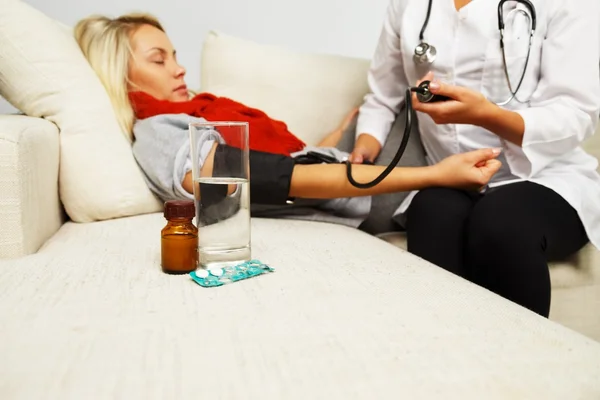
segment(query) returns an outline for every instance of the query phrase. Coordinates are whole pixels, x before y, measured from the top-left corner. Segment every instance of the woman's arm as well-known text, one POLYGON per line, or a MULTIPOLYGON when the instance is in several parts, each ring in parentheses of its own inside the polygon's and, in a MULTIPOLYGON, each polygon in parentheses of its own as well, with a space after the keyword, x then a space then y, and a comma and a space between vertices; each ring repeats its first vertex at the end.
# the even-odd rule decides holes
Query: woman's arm
MULTIPOLYGON (((477 151, 454 155, 433 166, 421 167, 397 167, 380 183, 372 188, 364 189, 356 188, 347 180, 345 164, 325 164, 299 165, 295 166, 292 176, 290 191, 290 197, 318 198, 323 199, 349 197, 367 196, 405 191, 418 190, 428 187, 439 186, 472 189, 477 189, 485 186, 500 167, 501 163, 495 159, 500 151, 495 149, 483 149, 477 151)), ((352 167, 352 177, 359 182, 369 182, 376 178, 387 167, 355 164, 352 167)))
MULTIPOLYGON (((483 149, 467 153, 454 155, 433 166, 409 168, 395 168, 380 184, 368 189, 360 189, 351 185, 346 176, 346 166, 342 164, 329 164, 295 165, 292 172, 289 193, 289 197, 319 199, 325 199, 366 196, 404 191, 416 190, 431 186, 439 186, 475 189, 485 186, 502 165, 496 158, 500 150, 492 149, 483 149)), ((382 166, 359 165, 352 165, 352 177, 359 182, 372 181, 386 168, 382 166)), ((193 184, 191 172, 186 175, 182 185, 186 191, 193 194, 193 184)), ((203 175, 210 176, 212 163, 209 156, 202 170, 203 175)))

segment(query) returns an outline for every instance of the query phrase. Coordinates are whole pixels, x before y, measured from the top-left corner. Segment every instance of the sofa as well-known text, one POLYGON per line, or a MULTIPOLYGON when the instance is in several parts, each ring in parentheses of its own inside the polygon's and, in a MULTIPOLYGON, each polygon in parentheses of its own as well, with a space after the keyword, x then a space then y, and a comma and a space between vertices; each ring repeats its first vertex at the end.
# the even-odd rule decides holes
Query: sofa
MULTIPOLYGON (((0 252, 1 266, 16 262, 43 263, 57 270, 70 254, 43 253, 43 249, 57 237, 69 241, 69 234, 77 235, 75 226, 103 224, 111 220, 160 213, 162 206, 144 186, 141 174, 129 152, 130 144, 119 129, 103 89, 78 54, 68 28, 48 18, 20 1, 0 0, 4 11, 0 19, 0 93, 24 113, 0 116, 0 252), (27 32, 46 30, 47 34, 40 38, 27 32), (42 51, 35 50, 35 45, 43 47, 42 51)), ((358 105, 367 91, 366 76, 369 60, 321 54, 306 54, 229 36, 219 32, 210 32, 202 47, 201 90, 232 98, 263 110, 273 117, 285 121, 293 132, 309 144, 315 144, 338 124, 350 109, 358 105)), ((551 320, 600 341, 600 253, 589 245, 569 259, 551 264, 552 296, 551 320)), ((400 253, 405 246, 403 232, 398 231, 378 234, 380 240, 393 244, 400 253)), ((99 236, 91 238, 86 246, 104 246, 108 237, 120 233, 98 229, 99 236)), ((600 159, 600 132, 584 144, 590 153, 600 159)), ((74 252, 87 252, 86 248, 76 248, 74 252)), ((319 230, 319 223, 315 222, 315 233, 319 230)))

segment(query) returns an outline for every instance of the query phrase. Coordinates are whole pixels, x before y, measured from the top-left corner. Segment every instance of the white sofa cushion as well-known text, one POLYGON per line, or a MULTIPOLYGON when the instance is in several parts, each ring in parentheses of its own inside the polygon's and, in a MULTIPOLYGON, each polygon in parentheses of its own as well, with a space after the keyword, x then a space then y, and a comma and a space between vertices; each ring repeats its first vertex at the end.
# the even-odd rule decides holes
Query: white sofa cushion
MULTIPOLYGON (((66 223, 38 254, 0 266, 2 340, 0 344, 0 399, 153 399, 157 398, 208 399, 437 399, 484 400, 507 399, 597 399, 600 392, 600 344, 595 342, 357 230, 337 225, 311 222, 252 219, 252 255, 277 269, 275 273, 212 289, 201 288, 187 276, 169 276, 160 271, 160 230, 166 222, 160 213, 87 224, 66 223)), ((591 305, 584 310, 592 316, 596 310, 591 305)))
POLYGON ((120 129, 108 97, 98 78, 85 59, 71 33, 60 24, 20 0, 0 0, 0 92, 9 102, 29 116, 42 117, 54 122, 60 128, 60 196, 68 214, 74 221, 84 222, 157 211, 161 209, 161 205, 148 189, 141 172, 133 157, 130 144, 120 129))
POLYGON ((300 53, 274 46, 260 44, 213 31, 209 33, 203 47, 201 75, 201 90, 221 96, 229 97, 250 106, 263 110, 271 117, 286 122, 290 131, 307 143, 315 145, 328 133, 334 130, 351 109, 361 104, 364 96, 368 91, 367 79, 368 60, 329 55, 300 53))

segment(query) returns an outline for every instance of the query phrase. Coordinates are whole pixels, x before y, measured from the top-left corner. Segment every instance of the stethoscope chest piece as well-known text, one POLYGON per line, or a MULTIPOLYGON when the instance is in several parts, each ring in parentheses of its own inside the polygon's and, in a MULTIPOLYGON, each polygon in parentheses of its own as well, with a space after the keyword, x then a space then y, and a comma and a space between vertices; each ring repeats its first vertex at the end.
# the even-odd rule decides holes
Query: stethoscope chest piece
POLYGON ((424 42, 420 42, 416 47, 414 53, 414 59, 416 64, 421 65, 429 65, 433 63, 436 59, 437 51, 435 47, 424 42))
POLYGON ((419 102, 424 103, 431 103, 435 102, 451 100, 449 97, 438 95, 433 94, 429 89, 430 81, 426 80, 419 84, 418 88, 411 88, 411 92, 412 91, 416 92, 416 96, 419 102))

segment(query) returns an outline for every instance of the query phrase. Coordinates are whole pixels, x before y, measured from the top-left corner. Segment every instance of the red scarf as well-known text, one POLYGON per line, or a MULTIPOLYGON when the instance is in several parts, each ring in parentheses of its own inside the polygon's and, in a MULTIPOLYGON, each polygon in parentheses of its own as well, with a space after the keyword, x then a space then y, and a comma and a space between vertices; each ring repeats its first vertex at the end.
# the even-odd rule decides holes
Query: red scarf
MULTIPOLYGON (((186 114, 196 117, 201 117, 211 122, 226 121, 249 122, 249 148, 253 150, 286 155, 303 149, 306 145, 289 131, 285 123, 271 119, 262 111, 248 107, 225 97, 218 97, 208 93, 202 93, 197 95, 190 100, 182 102, 175 102, 159 100, 143 92, 130 92, 129 97, 137 119, 143 119, 162 114, 186 114)), ((223 129, 219 132, 223 137, 228 145, 239 148, 241 145, 239 136, 228 134, 227 130, 223 129)))

